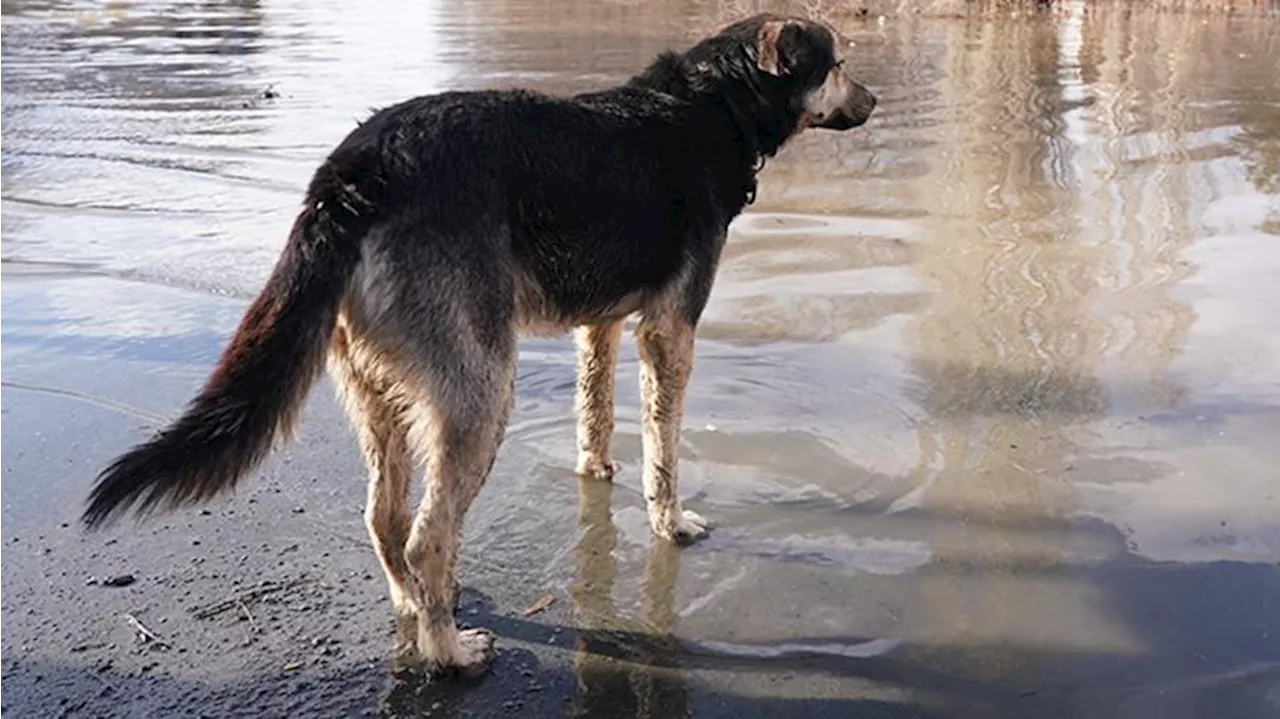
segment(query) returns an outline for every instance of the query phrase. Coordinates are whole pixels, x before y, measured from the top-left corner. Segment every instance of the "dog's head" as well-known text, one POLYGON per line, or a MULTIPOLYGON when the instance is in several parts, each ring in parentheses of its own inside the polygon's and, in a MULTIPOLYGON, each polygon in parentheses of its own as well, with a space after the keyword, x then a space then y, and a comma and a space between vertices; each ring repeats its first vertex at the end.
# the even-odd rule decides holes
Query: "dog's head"
POLYGON ((834 29, 822 23, 799 18, 762 14, 739 21, 723 29, 717 37, 733 41, 729 44, 713 43, 719 54, 741 48, 754 65, 751 69, 757 76, 760 88, 772 102, 785 104, 788 118, 795 122, 792 132, 814 127, 836 130, 846 130, 865 123, 876 105, 876 99, 864 86, 855 80, 845 63, 844 50, 849 46, 834 29))

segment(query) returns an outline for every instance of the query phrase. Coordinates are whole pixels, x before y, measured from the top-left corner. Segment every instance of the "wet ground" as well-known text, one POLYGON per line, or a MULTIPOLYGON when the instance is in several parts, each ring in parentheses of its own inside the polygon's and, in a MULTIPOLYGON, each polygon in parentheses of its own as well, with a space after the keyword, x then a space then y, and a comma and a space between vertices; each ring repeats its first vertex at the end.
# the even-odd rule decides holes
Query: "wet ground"
POLYGON ((725 19, 721 2, 371 3, 279 2, 137 3, 4 2, 3 10, 3 591, 4 716, 475 716, 1242 717, 1280 716, 1280 72, 1280 21, 1266 18, 1064 10, 1034 19, 834 18, 857 45, 852 62, 882 103, 864 130, 802 137, 766 167, 757 204, 735 226, 703 328, 683 439, 681 490, 690 507, 719 521, 711 539, 682 551, 649 541, 640 491, 635 349, 623 349, 616 451, 624 469, 614 485, 579 484, 573 473, 572 356, 567 340, 523 344, 517 412, 495 471, 467 521, 461 619, 499 632, 500 656, 489 678, 471 685, 394 680, 387 670, 391 625, 384 584, 362 528, 363 466, 327 385, 313 392, 299 443, 281 452, 232 500, 87 537, 74 524, 85 491, 105 462, 177 411, 201 381, 280 248, 310 170, 367 109, 431 90, 519 85, 565 93, 622 80, 662 48, 682 44, 725 19), (522 614, 548 592, 555 600, 544 612, 522 614), (141 640, 126 614, 154 633, 141 640))

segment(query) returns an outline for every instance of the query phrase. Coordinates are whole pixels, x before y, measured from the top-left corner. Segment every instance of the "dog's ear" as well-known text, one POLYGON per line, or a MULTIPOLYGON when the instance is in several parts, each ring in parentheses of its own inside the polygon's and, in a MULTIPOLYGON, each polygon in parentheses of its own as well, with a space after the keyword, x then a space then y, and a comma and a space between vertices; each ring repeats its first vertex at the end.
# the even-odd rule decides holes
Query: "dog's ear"
POLYGON ((790 35, 800 31, 798 24, 789 20, 772 20, 765 22, 762 26, 758 36, 757 59, 757 65, 759 69, 768 74, 778 76, 787 74, 791 68, 791 63, 786 50, 788 44, 784 38, 784 34, 790 35))

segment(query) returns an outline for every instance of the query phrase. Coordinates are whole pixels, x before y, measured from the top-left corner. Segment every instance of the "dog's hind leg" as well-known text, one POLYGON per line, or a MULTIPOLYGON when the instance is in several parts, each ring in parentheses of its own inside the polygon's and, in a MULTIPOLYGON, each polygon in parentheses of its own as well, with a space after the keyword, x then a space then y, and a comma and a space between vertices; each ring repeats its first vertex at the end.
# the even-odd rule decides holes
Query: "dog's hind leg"
POLYGON ((376 354, 354 337, 345 322, 340 321, 331 346, 331 366, 341 398, 356 432, 369 472, 368 494, 364 517, 367 529, 387 579, 396 619, 396 655, 411 655, 416 648, 417 613, 411 594, 413 578, 405 559, 405 548, 412 522, 410 487, 413 465, 408 443, 408 426, 405 421, 406 402, 388 375, 388 368, 380 366, 376 354))
POLYGON ((577 436, 579 452, 577 466, 577 473, 586 478, 611 479, 617 468, 611 459, 610 447, 614 429, 614 395, 616 366, 622 328, 622 321, 611 321, 576 328, 575 339, 578 366, 575 405, 577 416, 577 436))
POLYGON ((436 367, 431 399, 416 407, 413 436, 427 463, 426 493, 412 526, 404 555, 414 576, 418 605, 418 649, 427 671, 434 674, 456 671, 472 674, 482 671, 492 659, 494 635, 485 629, 457 630, 452 614, 457 558, 464 516, 491 471, 514 400, 515 344, 513 331, 502 347, 450 352, 436 356, 452 358, 436 367))
POLYGON ((677 492, 677 463, 685 394, 694 359, 694 326, 677 312, 668 311, 645 317, 637 328, 636 334, 640 365, 640 381, 642 400, 643 485, 652 529, 656 534, 681 544, 706 536, 711 526, 709 522, 692 511, 683 510, 677 492))

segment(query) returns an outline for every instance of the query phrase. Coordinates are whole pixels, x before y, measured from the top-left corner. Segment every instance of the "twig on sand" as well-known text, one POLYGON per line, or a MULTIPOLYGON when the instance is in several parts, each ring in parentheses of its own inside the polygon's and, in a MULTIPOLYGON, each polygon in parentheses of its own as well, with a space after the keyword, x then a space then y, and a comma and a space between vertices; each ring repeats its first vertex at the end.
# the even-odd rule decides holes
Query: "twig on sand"
POLYGON ((553 604, 555 600, 555 596, 551 592, 547 592, 521 613, 527 617, 542 612, 553 604))
POLYGON ((260 629, 248 607, 243 601, 238 601, 238 608, 242 611, 245 618, 248 622, 250 626, 249 630, 246 634, 245 645, 252 644, 253 636, 260 633, 260 629))
POLYGON ((265 581, 256 586, 241 592, 229 598, 201 607, 196 607, 191 610, 194 617, 198 619, 207 619, 234 609, 242 609, 256 629, 256 623, 248 612, 248 605, 267 595, 288 590, 298 586, 309 580, 305 578, 298 578, 285 582, 279 582, 271 580, 265 581))
POLYGON ((158 648, 171 648, 170 644, 162 639, 154 632, 141 623, 134 615, 125 612, 124 617, 126 621, 134 631, 137 638, 144 644, 151 644, 158 648))

